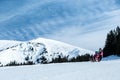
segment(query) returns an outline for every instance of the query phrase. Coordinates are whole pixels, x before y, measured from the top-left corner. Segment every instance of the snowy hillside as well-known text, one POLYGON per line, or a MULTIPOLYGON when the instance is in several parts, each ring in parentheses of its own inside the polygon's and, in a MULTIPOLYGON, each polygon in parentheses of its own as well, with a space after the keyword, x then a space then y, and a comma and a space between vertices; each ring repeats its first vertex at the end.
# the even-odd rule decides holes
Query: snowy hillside
POLYGON ((52 64, 41 65, 27 66, 11 67, 0 67, 0 79, 3 80, 120 80, 119 73, 120 69, 119 65, 120 67, 120 58, 119 60, 107 61, 102 61, 98 63, 99 62, 95 63, 88 62, 76 63, 68 63, 52 64))
POLYGON ((20 41, 16 41, 8 40, 0 40, 0 50, 10 47, 14 46, 20 43, 20 41))
POLYGON ((0 61, 1 65, 5 65, 11 62, 16 61, 18 63, 23 63, 29 61, 31 61, 35 63, 35 64, 40 63, 41 63, 42 60, 40 59, 44 56, 47 60, 47 62, 49 62, 54 58, 58 57, 59 55, 61 56, 65 56, 69 58, 69 59, 75 57, 80 56, 78 55, 83 55, 87 53, 89 54, 93 54, 94 52, 84 49, 77 47, 61 42, 53 40, 41 38, 40 38, 33 40, 24 42, 14 41, 0 41, 0 61))

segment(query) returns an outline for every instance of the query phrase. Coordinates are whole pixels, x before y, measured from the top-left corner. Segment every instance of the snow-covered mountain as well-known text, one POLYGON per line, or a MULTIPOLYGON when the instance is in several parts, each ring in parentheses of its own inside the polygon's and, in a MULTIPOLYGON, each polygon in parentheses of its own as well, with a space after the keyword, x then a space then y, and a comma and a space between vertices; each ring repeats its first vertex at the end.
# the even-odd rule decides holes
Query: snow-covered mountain
POLYGON ((93 52, 89 50, 84 49, 77 47, 61 42, 53 40, 41 38, 40 38, 33 40, 24 42, 20 41, 7 41, 1 40, 0 43, 0 61, 1 65, 5 65, 11 62, 16 61, 18 63, 23 63, 29 60, 30 61, 32 61, 37 64, 38 62, 39 64, 41 62, 40 58, 44 56, 47 60, 49 62, 54 58, 58 57, 58 55, 63 56, 67 56, 69 59, 75 57, 79 55, 83 55, 87 53, 89 54, 93 54, 93 52))

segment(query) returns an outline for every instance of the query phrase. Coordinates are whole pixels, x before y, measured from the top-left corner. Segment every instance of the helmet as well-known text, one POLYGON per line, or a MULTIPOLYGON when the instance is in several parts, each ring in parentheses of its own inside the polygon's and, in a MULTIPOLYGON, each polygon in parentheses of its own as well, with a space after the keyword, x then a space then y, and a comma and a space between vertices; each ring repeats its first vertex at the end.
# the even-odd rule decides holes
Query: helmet
POLYGON ((98 54, 100 52, 96 51, 95 50, 95 54, 98 54))
POLYGON ((99 52, 103 51, 102 50, 102 48, 99 48, 99 52))

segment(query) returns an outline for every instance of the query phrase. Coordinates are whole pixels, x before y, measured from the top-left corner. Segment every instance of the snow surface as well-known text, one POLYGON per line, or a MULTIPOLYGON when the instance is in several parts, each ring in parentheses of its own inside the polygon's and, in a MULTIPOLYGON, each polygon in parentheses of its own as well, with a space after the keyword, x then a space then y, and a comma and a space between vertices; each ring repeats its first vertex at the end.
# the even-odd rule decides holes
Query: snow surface
MULTIPOLYGON (((16 61, 18 63, 24 63, 26 61, 25 58, 29 57, 29 61, 33 61, 34 63, 38 63, 38 61, 37 60, 41 58, 44 55, 47 60, 47 62, 49 62, 54 58, 58 57, 58 55, 63 56, 69 56, 69 58, 72 58, 77 56, 86 54, 86 53, 90 54, 94 54, 94 52, 89 50, 84 49, 77 47, 61 42, 49 39, 39 38, 34 40, 24 42, 16 41, 4 41, 0 42, 0 63, 1 63, 0 65, 5 65, 11 62, 16 61)), ((40 60, 39 62, 41 62, 40 60)))
MULTIPOLYGON (((81 55, 86 53, 93 54, 93 51, 87 50, 88 49, 83 49, 78 47, 67 44, 62 42, 49 39, 39 38, 37 39, 30 41, 33 42, 40 42, 46 45, 48 52, 51 53, 55 52, 55 53, 59 52, 67 54, 68 53, 70 53, 69 50, 73 50, 73 49, 78 51, 78 50, 81 52, 77 52, 81 55)), ((77 55, 78 55, 78 54, 77 53, 77 55)))
POLYGON ((16 45, 20 43, 20 41, 16 41, 8 40, 0 40, 0 50, 4 49, 8 47, 10 47, 16 45))
POLYGON ((44 64, 38 65, 26 66, 10 67, 0 67, 0 79, 3 80, 120 80, 119 73, 120 69, 119 65, 120 67, 120 59, 116 59, 118 60, 105 61, 97 62, 86 62, 70 63, 65 63, 49 64, 44 64))
POLYGON ((105 61, 116 60, 118 59, 119 61, 120 57, 113 55, 106 57, 101 60, 105 61))

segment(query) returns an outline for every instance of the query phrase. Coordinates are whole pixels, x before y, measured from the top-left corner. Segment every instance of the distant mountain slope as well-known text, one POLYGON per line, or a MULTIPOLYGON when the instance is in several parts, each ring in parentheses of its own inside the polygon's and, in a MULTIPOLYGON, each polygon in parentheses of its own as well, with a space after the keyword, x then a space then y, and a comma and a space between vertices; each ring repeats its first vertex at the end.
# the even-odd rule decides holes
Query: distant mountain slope
POLYGON ((27 61, 31 61, 37 64, 37 63, 41 63, 41 57, 43 57, 44 56, 47 60, 49 62, 54 58, 58 57, 59 55, 62 56, 68 56, 68 58, 71 58, 76 57, 80 55, 83 55, 87 53, 89 54, 93 54, 93 52, 89 50, 84 49, 77 47, 61 42, 53 40, 41 38, 40 38, 33 40, 24 42, 16 41, 0 41, 0 46, 1 44, 0 48, 1 52, 0 50, 0 59, 1 65, 5 65, 11 62, 16 61, 18 63, 23 63, 27 61))
POLYGON ((6 40, 0 40, 0 50, 5 49, 9 47, 11 47, 19 44, 21 42, 19 41, 6 40))

